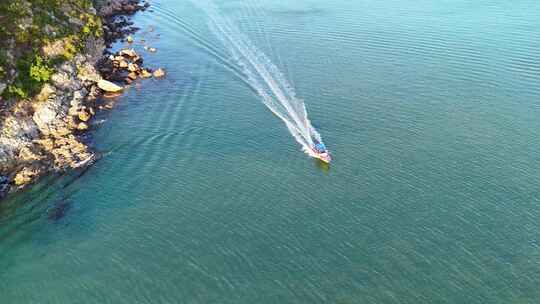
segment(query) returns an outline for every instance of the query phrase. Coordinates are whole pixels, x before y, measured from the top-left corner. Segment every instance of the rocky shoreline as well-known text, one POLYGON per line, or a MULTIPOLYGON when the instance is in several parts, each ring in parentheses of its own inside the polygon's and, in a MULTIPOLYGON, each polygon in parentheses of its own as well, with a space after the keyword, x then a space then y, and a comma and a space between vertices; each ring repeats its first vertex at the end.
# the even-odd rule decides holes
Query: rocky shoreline
MULTIPOLYGON (((129 36, 138 30, 129 19, 130 16, 149 7, 149 3, 141 0, 110 0, 98 4, 99 9, 89 8, 90 12, 103 20, 100 25, 103 36, 86 38, 83 50, 73 55, 70 59, 56 65, 55 71, 34 97, 14 100, 5 100, 0 113, 0 199, 8 194, 33 183, 46 174, 65 171, 88 166, 96 160, 96 155, 84 140, 84 134, 91 129, 89 122, 97 111, 111 108, 111 101, 105 102, 106 98, 120 94, 123 89, 139 79, 164 77, 165 73, 162 69, 153 70, 143 67, 143 58, 132 49, 124 49, 112 54, 110 48, 114 42, 125 39, 129 42, 134 40, 129 36)), ((52 42, 40 49, 45 58, 54 58, 59 54, 65 53, 70 43, 65 39, 52 42)))

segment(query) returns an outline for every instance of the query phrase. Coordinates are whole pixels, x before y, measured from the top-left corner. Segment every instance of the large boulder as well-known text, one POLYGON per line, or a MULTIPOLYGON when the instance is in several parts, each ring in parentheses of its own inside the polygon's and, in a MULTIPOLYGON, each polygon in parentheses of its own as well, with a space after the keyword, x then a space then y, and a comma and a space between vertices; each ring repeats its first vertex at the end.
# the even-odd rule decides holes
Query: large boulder
POLYGON ((110 92, 114 93, 115 92, 119 92, 123 90, 123 87, 122 87, 111 82, 103 79, 101 79, 98 83, 98 87, 101 89, 106 92, 110 92))

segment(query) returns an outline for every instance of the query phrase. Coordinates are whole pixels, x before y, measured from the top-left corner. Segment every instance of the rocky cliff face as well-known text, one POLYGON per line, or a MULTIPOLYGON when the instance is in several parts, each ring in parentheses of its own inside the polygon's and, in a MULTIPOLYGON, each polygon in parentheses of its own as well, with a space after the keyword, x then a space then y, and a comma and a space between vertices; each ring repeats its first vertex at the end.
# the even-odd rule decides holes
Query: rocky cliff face
MULTIPOLYGON (((87 146, 79 139, 79 135, 89 129, 88 122, 96 112, 96 100, 102 92, 97 85, 103 78, 96 69, 96 64, 101 58, 106 48, 101 20, 89 0, 15 0, 10 3, 0 4, 0 37, 9 42, 0 49, 0 198, 9 191, 20 188, 31 183, 46 172, 59 171, 86 165, 93 161, 94 156, 87 146), (47 35, 44 37, 30 37, 24 35, 47 35), (10 18, 12 23, 6 23, 10 18)), ((107 13, 107 18, 122 12, 122 5, 131 5, 127 8, 142 9, 138 0, 124 0, 122 1, 108 1, 101 9, 107 13)), ((112 36, 122 36, 117 33, 112 36)))

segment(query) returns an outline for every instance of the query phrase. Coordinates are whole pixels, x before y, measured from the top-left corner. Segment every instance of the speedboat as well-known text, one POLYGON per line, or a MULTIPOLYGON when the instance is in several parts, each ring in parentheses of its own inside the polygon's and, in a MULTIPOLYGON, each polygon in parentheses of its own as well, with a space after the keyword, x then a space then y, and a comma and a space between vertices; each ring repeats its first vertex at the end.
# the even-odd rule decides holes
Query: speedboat
POLYGON ((332 159, 328 151, 323 143, 315 141, 314 145, 311 149, 313 153, 313 157, 317 158, 326 163, 330 163, 332 159))

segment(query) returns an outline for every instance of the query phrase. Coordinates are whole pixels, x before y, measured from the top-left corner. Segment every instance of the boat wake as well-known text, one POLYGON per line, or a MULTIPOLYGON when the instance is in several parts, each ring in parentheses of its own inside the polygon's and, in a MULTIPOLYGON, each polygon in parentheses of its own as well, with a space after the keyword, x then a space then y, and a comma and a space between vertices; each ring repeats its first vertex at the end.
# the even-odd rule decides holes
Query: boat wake
POLYGON ((250 41, 248 37, 244 34, 227 19, 221 16, 216 6, 210 1, 193 0, 193 3, 205 11, 209 19, 209 25, 212 31, 223 44, 226 50, 240 69, 244 75, 243 79, 261 98, 263 103, 286 124, 287 128, 306 153, 313 157, 317 157, 312 148, 315 141, 322 142, 321 136, 312 125, 308 117, 305 105, 302 99, 298 98, 293 87, 274 63, 250 41))

